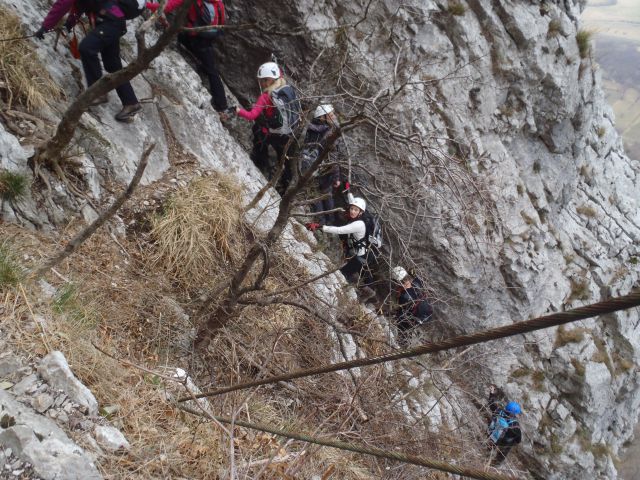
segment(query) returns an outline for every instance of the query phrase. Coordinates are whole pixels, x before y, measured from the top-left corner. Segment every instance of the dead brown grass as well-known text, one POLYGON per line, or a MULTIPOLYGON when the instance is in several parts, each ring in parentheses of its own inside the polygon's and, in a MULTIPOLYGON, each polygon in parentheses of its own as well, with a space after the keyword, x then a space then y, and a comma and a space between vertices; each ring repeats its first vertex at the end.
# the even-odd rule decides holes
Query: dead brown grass
POLYGON ((164 212, 152 219, 152 235, 155 240, 154 253, 151 258, 152 266, 163 270, 173 278, 188 287, 198 286, 211 280, 217 270, 237 260, 244 249, 244 242, 242 236, 242 189, 233 177, 222 174, 214 174, 208 177, 195 179, 186 187, 176 192, 165 205, 164 212))
MULTIPOLYGON (((179 366, 189 370, 201 387, 219 386, 290 370, 342 360, 334 331, 307 311, 289 306, 247 307, 215 337, 205 358, 191 357, 189 349, 191 324, 178 302, 184 297, 167 278, 163 264, 155 266, 147 258, 157 245, 119 238, 120 247, 105 233, 99 232, 58 268, 60 274, 46 277, 59 291, 75 286, 64 302, 44 298, 36 285, 26 291, 30 306, 17 290, 7 293, 0 308, 11 309, 11 342, 29 355, 42 355, 49 349, 62 349, 77 375, 93 390, 101 405, 117 405, 119 410, 112 419, 122 429, 134 447, 129 455, 100 458, 101 467, 107 478, 229 478, 229 438, 214 425, 182 413, 166 400, 165 390, 172 390, 162 378, 125 366, 93 349, 92 342, 117 356, 162 373, 162 365, 179 366), (31 325, 30 309, 48 320, 44 335, 31 325)), ((345 372, 304 379, 211 399, 212 410, 218 414, 271 424, 282 428, 438 458, 457 458, 476 461, 471 444, 455 435, 455 440, 428 429, 428 420, 417 423, 403 416, 396 395, 421 369, 414 365, 411 373, 383 367, 369 368, 356 378, 345 372)), ((311 478, 316 475, 347 480, 375 479, 384 465, 372 458, 281 439, 245 429, 235 429, 234 459, 239 478, 311 478), (287 458, 265 466, 272 455, 287 458)), ((350 324, 342 327, 355 329, 361 351, 371 354, 386 352, 384 331, 345 297, 340 303, 341 319, 351 318, 350 324)), ((266 283, 268 290, 278 292, 306 280, 309 276, 291 256, 277 249, 271 253, 271 271, 266 283)), ((35 259, 55 246, 52 240, 11 226, 17 232, 12 242, 22 246, 21 254, 35 259)), ((399 479, 408 480, 440 477, 417 467, 393 465, 399 479)), ((315 299, 309 287, 295 294, 325 315, 330 308, 315 299)), ((77 225, 73 225, 62 236, 70 236, 77 225)))
MULTIPOLYGON (((0 42, 0 90, 3 94, 5 101, 10 109, 16 104, 20 104, 29 110, 42 107, 50 101, 60 97, 61 90, 54 82, 38 58, 28 40, 17 40, 15 41, 0 42)), ((3 5, 0 9, 0 30, 3 38, 13 38, 25 35, 21 22, 18 16, 3 5)))

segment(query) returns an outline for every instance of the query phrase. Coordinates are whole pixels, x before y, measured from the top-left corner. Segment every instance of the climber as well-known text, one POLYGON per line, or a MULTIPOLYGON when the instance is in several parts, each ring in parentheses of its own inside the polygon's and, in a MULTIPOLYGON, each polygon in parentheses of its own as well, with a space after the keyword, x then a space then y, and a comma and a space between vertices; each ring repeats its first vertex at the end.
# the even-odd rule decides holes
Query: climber
POLYGON ((514 401, 509 401, 503 409, 498 400, 498 393, 496 385, 490 385, 489 392, 488 408, 491 413, 491 417, 488 428, 488 432, 491 450, 495 452, 495 456, 492 462, 493 465, 498 465, 502 463, 513 446, 520 444, 522 436, 520 426, 516 417, 522 412, 520 404, 514 401))
POLYGON ((284 161, 284 170, 281 178, 282 186, 279 190, 283 194, 292 178, 290 159, 294 155, 296 148, 293 133, 299 122, 300 118, 301 107, 294 88, 287 84, 278 65, 273 62, 267 62, 259 67, 257 75, 259 85, 262 92, 251 110, 236 108, 237 115, 243 118, 255 122, 252 128, 253 136, 253 147, 251 158, 258 168, 270 179, 273 175, 269 160, 269 145, 276 151, 277 161, 284 161))
POLYGON ((317 230, 327 233, 338 235, 347 235, 347 263, 340 268, 341 272, 348 281, 352 281, 357 273, 357 279, 354 283, 360 283, 359 294, 363 303, 375 296, 375 292, 371 287, 373 280, 372 269, 377 261, 375 251, 368 242, 370 228, 363 218, 366 210, 366 203, 364 199, 348 193, 349 209, 347 213, 348 224, 341 226, 324 226, 320 223, 306 223, 306 228, 313 232, 317 230))
MULTIPOLYGON (((80 56, 88 86, 90 86, 102 77, 102 71, 98 57, 100 53, 105 70, 110 73, 116 72, 122 69, 119 40, 126 32, 126 14, 118 3, 103 1, 87 2, 80 0, 56 0, 50 9, 40 28, 33 36, 43 41, 45 33, 53 29, 67 12, 70 12, 65 24, 67 31, 71 31, 84 13, 88 16, 92 28, 79 45, 80 56)), ((142 108, 129 81, 125 81, 116 87, 116 92, 122 103, 123 107, 115 116, 116 121, 130 122, 142 108)), ((95 106, 109 102, 106 94, 97 98, 90 105, 95 106)))
MULTIPOLYGON (((323 150, 326 138, 339 126, 339 122, 335 114, 333 106, 329 104, 317 106, 314 112, 312 121, 307 127, 304 146, 301 156, 301 172, 306 171, 313 163, 323 150)), ((344 151, 344 147, 340 136, 334 144, 328 159, 326 167, 320 166, 314 174, 318 192, 324 198, 313 204, 312 208, 314 212, 330 211, 335 208, 335 197, 340 195, 342 182, 340 168, 338 162, 344 151)), ((323 214, 324 220, 338 219, 338 214, 323 214)))
MULTIPOLYGON (((225 90, 216 65, 215 54, 213 46, 215 41, 222 36, 222 29, 212 29, 207 31, 195 32, 181 32, 178 36, 178 42, 197 59, 208 78, 211 96, 211 105, 224 121, 228 118, 226 112, 228 108, 225 90)), ((225 14, 224 3, 220 0, 196 0, 191 6, 187 15, 186 27, 190 28, 204 26, 224 25, 225 14)), ((183 4, 184 0, 168 0, 164 10, 165 14, 169 14, 183 4)), ((149 2, 146 5, 148 9, 155 12, 159 7, 159 3, 149 2)))
POLYGON ((405 269, 400 266, 396 266, 392 270, 391 274, 392 280, 398 283, 397 296, 398 309, 396 311, 396 325, 399 331, 401 338, 406 336, 407 332, 416 326, 421 325, 431 320, 433 312, 432 307, 428 301, 423 281, 418 277, 409 275, 405 269))

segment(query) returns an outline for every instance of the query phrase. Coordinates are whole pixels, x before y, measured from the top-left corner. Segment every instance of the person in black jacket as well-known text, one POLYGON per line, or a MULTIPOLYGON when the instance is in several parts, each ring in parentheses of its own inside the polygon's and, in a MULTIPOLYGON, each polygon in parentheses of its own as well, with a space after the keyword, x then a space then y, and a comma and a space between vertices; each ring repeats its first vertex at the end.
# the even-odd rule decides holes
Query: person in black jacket
MULTIPOLYGON (((301 157, 301 172, 306 171, 323 151, 325 140, 339 125, 333 106, 329 104, 318 105, 314 112, 314 117, 307 127, 303 151, 301 157)), ((327 159, 323 162, 327 166, 321 165, 315 175, 318 194, 325 197, 312 205, 313 212, 329 211, 335 209, 335 196, 341 192, 343 183, 338 162, 340 158, 344 153, 344 145, 339 137, 334 145, 327 159)), ((320 217, 326 222, 339 221, 339 216, 335 214, 325 214, 320 217)))
POLYGON ((497 389, 493 384, 489 390, 489 395, 488 408, 491 413, 491 417, 488 428, 489 439, 491 448, 495 453, 492 463, 494 466, 502 463, 514 445, 521 443, 522 437, 521 428, 516 416, 521 414, 522 410, 520 404, 514 401, 509 401, 503 409, 498 399, 497 389))
POLYGON ((411 277, 404 268, 397 266, 392 271, 392 279, 399 284, 397 291, 397 301, 398 307, 396 311, 396 324, 401 338, 406 337, 408 331, 417 326, 427 322, 432 318, 433 310, 426 296, 426 291, 423 281, 418 277, 411 277))

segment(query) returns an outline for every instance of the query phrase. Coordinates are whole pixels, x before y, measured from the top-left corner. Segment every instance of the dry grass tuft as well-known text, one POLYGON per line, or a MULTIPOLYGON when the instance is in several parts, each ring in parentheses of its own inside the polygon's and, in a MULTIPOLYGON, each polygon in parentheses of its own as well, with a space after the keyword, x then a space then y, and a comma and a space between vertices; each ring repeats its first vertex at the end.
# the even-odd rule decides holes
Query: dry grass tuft
POLYGON ((580 57, 584 59, 584 58, 588 57, 591 51, 591 39, 593 32, 589 30, 579 30, 576 35, 576 39, 579 51, 580 57))
MULTIPOLYGON (((28 40, 17 40, 0 42, 0 90, 9 109, 16 103, 25 107, 29 110, 42 107, 50 101, 59 97, 61 92, 59 87, 55 84, 38 58, 28 40)), ((0 30, 3 38, 13 38, 25 35, 19 17, 5 7, 0 7, 0 30)))
POLYGON ((3 288, 17 285, 22 279, 24 271, 18 261, 12 246, 8 242, 4 241, 0 245, 0 290, 3 288))
POLYGON ((556 335, 555 348, 558 348, 568 344, 569 343, 579 343, 583 341, 585 337, 585 333, 588 333, 589 330, 583 327, 579 327, 570 329, 565 329, 567 328, 563 326, 559 326, 556 335))
POLYGON ((187 286, 200 285, 209 279, 218 267, 231 263, 238 258, 243 249, 244 242, 240 240, 238 234, 242 232, 242 189, 233 177, 220 174, 208 177, 195 179, 191 184, 175 193, 165 206, 164 213, 152 219, 152 235, 156 242, 154 255, 151 260, 154 267, 161 268, 172 277, 187 286))
POLYGON ((6 171, 2 171, 0 174, 0 198, 10 201, 19 199, 24 196, 27 190, 29 182, 26 176, 14 172, 6 171))

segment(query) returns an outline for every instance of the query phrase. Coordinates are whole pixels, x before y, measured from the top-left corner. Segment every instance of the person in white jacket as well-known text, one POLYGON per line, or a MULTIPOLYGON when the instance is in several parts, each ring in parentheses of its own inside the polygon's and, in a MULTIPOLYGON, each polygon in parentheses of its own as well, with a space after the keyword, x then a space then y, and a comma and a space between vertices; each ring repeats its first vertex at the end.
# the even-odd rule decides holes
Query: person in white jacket
POLYGON ((347 235, 348 258, 347 263, 339 269, 347 280, 351 281, 356 273, 360 285, 361 301, 365 301, 376 295, 370 286, 374 281, 368 263, 373 254, 368 247, 367 236, 367 227, 365 222, 362 218, 366 209, 366 202, 363 198, 355 197, 348 192, 348 199, 349 209, 347 215, 349 223, 342 226, 331 226, 318 223, 307 223, 306 228, 313 232, 319 230, 325 233, 340 235, 347 235))

